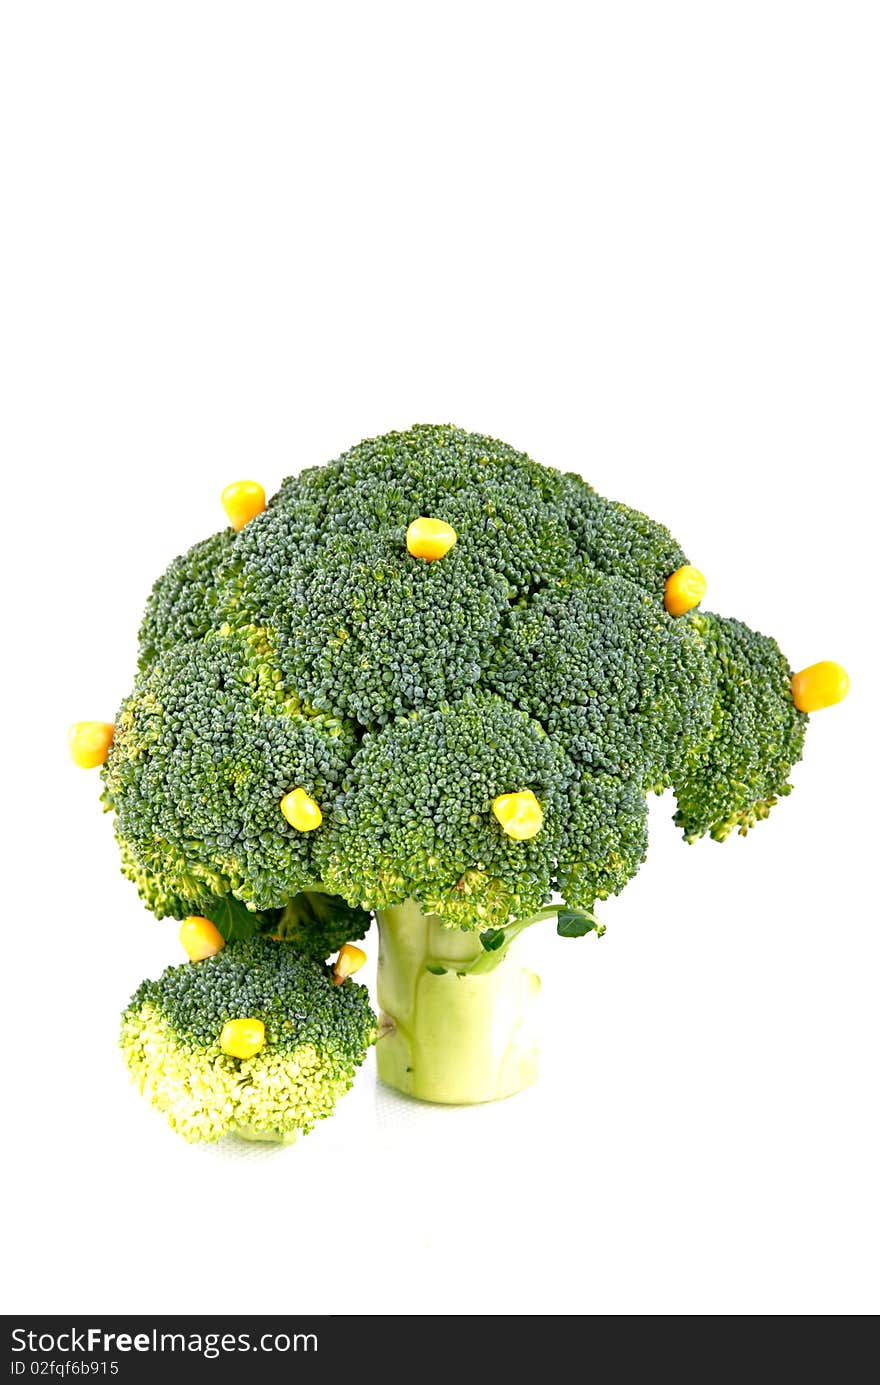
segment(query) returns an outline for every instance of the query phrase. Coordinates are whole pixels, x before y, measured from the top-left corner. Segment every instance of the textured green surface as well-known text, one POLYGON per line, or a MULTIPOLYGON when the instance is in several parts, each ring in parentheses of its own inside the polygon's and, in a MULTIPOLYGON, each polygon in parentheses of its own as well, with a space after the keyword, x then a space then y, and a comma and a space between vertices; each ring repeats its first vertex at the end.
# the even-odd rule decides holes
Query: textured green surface
MULTIPOLYGON (((663 608, 663 582, 687 556, 660 523, 596 494, 582 479, 547 469, 498 441, 445 426, 424 426, 366 441, 329 464, 285 481, 266 509, 237 534, 224 530, 175 561, 153 589, 142 628, 140 673, 120 712, 104 776, 106 806, 115 811, 124 870, 156 913, 224 912, 223 899, 249 910, 253 928, 274 932, 294 895, 327 890, 369 910, 415 897, 454 924, 483 929, 541 909, 558 889, 568 903, 586 907, 625 886, 646 855, 646 794, 673 785, 686 837, 750 827, 787 790, 789 768, 800 756, 805 719, 791 704, 788 664, 773 642, 732 621, 701 614, 672 619, 663 608), (541 834, 526 843, 508 839, 490 811, 494 795, 528 788, 536 794, 546 816, 541 834), (405 527, 421 513, 453 524, 459 540, 445 557, 429 564, 407 554, 405 527), (278 811, 282 794, 300 785, 322 806, 323 824, 311 834, 296 833, 278 811)), ((310 946, 308 909, 281 930, 314 956, 341 936, 320 924, 310 946)), ((228 906, 231 936, 247 933, 249 918, 228 906)))
POLYGON ((336 988, 323 964, 297 956, 290 944, 257 937, 229 944, 209 960, 170 968, 157 980, 142 983, 122 1017, 121 1044, 134 1082, 177 1132, 190 1140, 215 1140, 227 1134, 286 1142, 331 1113, 337 1099, 349 1088, 376 1031, 366 989, 350 981, 336 988), (232 1058, 221 1050, 219 1040, 225 1022, 238 1018, 261 1019, 265 1026, 265 1045, 250 1059, 232 1058))

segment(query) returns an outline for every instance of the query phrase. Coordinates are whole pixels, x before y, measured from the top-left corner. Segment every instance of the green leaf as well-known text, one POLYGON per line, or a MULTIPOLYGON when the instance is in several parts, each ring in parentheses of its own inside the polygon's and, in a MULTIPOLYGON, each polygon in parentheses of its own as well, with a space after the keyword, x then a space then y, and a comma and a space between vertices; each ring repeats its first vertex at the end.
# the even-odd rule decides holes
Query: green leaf
POLYGON ((499 949, 505 942, 505 933, 503 929, 494 928, 490 928, 483 931, 480 935, 480 941, 484 949, 490 952, 499 949))
POLYGON ((438 976, 447 974, 447 969, 439 965, 427 964, 425 969, 430 973, 438 976))
POLYGON ((210 901, 202 910, 204 917, 209 918, 227 942, 249 938, 260 931, 266 916, 248 909, 246 905, 232 896, 228 895, 210 901))
POLYGON ((557 932, 559 936, 572 938, 584 936, 592 931, 596 931, 600 937, 606 930, 589 911, 575 908, 565 908, 559 910, 557 917, 557 932))

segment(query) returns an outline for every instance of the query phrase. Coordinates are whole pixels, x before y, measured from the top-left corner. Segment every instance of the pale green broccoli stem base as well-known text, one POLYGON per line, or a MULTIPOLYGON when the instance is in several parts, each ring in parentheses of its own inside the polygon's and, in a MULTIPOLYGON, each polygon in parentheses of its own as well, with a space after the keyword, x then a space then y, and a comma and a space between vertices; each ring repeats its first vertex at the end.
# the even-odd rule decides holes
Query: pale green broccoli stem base
POLYGON ((445 927, 436 916, 423 915, 417 902, 379 911, 378 996, 380 1015, 377 1063, 380 1080, 404 1094, 426 1101, 449 1104, 474 1104, 506 1098, 533 1083, 539 1070, 530 1014, 540 985, 539 977, 522 965, 516 936, 505 945, 502 956, 493 955, 493 969, 469 974, 466 969, 486 956, 478 933, 445 927))

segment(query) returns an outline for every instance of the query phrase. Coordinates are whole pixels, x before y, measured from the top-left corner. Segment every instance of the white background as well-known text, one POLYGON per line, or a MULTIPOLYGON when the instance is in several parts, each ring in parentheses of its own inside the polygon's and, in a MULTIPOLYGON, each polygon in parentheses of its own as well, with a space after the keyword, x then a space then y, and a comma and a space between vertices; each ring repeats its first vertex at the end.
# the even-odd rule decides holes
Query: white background
POLYGON ((0 49, 5 606, 3 927, 4 1309, 43 1311, 558 1313, 863 1313, 878 1310, 877 611, 878 319, 878 19, 872 4, 230 4, 30 3, 4 5, 0 49), (666 799, 652 808, 652 851, 636 882, 605 908, 605 940, 533 939, 545 982, 544 1078, 539 1088, 500 1107, 456 1110, 415 1106, 376 1090, 371 1066, 333 1119, 291 1151, 187 1147, 129 1089, 115 1045, 118 1012, 140 979, 179 957, 173 923, 155 923, 120 876, 96 778, 68 764, 64 732, 72 719, 112 717, 132 678, 136 628, 148 586, 172 556, 223 524, 218 491, 243 474, 267 485, 386 428, 444 420, 495 434, 666 521, 710 580, 707 605, 776 634, 795 668, 827 656, 850 667, 850 701, 813 719, 794 794, 745 842, 681 844, 666 799))

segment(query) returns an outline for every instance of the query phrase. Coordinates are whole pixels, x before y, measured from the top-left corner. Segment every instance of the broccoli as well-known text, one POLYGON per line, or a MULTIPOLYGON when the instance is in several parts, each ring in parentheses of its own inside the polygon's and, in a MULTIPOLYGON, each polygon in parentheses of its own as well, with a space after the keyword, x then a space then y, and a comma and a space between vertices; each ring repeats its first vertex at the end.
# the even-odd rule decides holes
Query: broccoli
MULTIPOLYGON (((133 694, 122 704, 105 769, 105 802, 116 812, 117 830, 127 847, 127 868, 149 873, 155 883, 141 890, 149 898, 185 901, 187 906, 201 907, 207 897, 231 895, 256 910, 283 909, 293 896, 318 881, 312 862, 314 838, 295 830, 278 811, 279 799, 294 782, 321 800, 336 790, 357 745, 354 727, 340 718, 307 711, 282 686, 269 633, 251 626, 234 631, 224 624, 201 640, 172 647, 137 677, 133 694)), ((179 912, 173 904, 162 912, 179 912)))
POLYGON ((595 902, 619 893, 638 870, 647 853, 647 800, 642 786, 635 780, 609 774, 586 774, 578 775, 571 787, 565 811, 562 839, 558 853, 555 884, 566 904, 591 909, 595 902))
POLYGON ((564 503, 577 550, 598 572, 627 579, 646 589, 653 596, 662 602, 667 578, 688 563, 684 553, 665 527, 620 502, 611 502, 600 496, 576 474, 566 474, 567 490, 564 503))
POLYGON ((415 897, 430 912, 462 927, 491 926, 534 913, 551 897, 553 864, 562 836, 565 804, 572 768, 559 744, 553 741, 539 723, 498 697, 467 695, 458 702, 404 716, 378 731, 364 736, 332 815, 332 824, 317 845, 321 875, 328 887, 353 904, 380 910, 415 897), (492 818, 492 804, 499 796, 528 784, 540 800, 544 816, 540 835, 528 841, 513 841, 492 818))
POLYGON ((217 609, 217 578, 223 561, 231 551, 234 535, 230 529, 226 529, 197 544, 185 554, 175 559, 155 584, 149 597, 139 633, 139 665, 143 670, 155 662, 162 651, 176 647, 182 643, 202 639, 211 631, 217 609))
POLYGON ((133 1081, 176 1131, 191 1141, 213 1141, 232 1133, 244 1138, 289 1143, 332 1112, 337 1099, 349 1089, 375 1035, 375 1021, 365 988, 351 981, 335 987, 326 966, 297 954, 289 944, 258 936, 230 944, 207 960, 168 968, 157 981, 143 981, 123 1014, 120 1041, 133 1081), (250 1043, 248 1056, 235 1056, 235 1023, 257 1023, 259 1044, 250 1043))
POLYGON ((641 787, 661 790, 669 785, 673 770, 705 745, 710 735, 714 681, 705 651, 692 626, 671 616, 642 588, 625 579, 601 575, 587 566, 575 569, 564 582, 541 590, 530 600, 512 607, 505 634, 485 675, 486 683, 539 721, 566 749, 580 770, 637 779, 641 787))
POLYGON ((679 810, 674 817, 689 842, 708 832, 715 840, 722 841, 736 828, 742 835, 767 815, 777 799, 791 792, 788 776, 792 767, 802 757, 806 716, 795 707, 791 693, 791 670, 775 641, 734 620, 705 613, 687 619, 703 643, 715 683, 711 715, 712 734, 702 750, 672 776, 679 810))
POLYGON ((379 922, 380 1077, 407 1092, 437 1101, 485 1100, 518 1089, 535 1074, 527 1011, 536 983, 516 959, 519 934, 540 919, 555 918, 562 937, 602 936, 595 905, 623 889, 646 857, 648 795, 673 789, 685 840, 751 829, 789 789, 790 769, 801 756, 807 714, 844 696, 847 676, 837 664, 817 664, 795 675, 773 640, 699 608, 706 581, 664 526, 492 438, 432 424, 362 442, 336 460, 286 480, 268 504, 258 483, 233 483, 222 495, 232 525, 175 560, 153 589, 141 628, 138 673, 113 725, 84 722, 72 731, 71 752, 83 767, 103 763, 104 804, 114 815, 124 871, 154 914, 186 920, 198 960, 142 988, 125 1018, 128 1052, 143 1086, 186 1133, 306 1128, 338 1089, 338 1053, 344 1050, 346 1083, 365 1041, 365 1009, 339 1050, 330 1016, 353 1023, 349 982, 336 995, 323 963, 338 950, 332 981, 341 982, 364 958, 350 943, 379 922), (244 1112, 260 1091, 258 1078, 312 1042, 326 1084, 309 1100, 280 1078, 272 1115, 244 1112), (242 1007, 265 1024, 266 1046, 252 1059, 217 1051, 219 1027, 242 1007), (214 1092, 235 1114, 215 1120, 214 1092), (186 1116, 187 1091, 206 1094, 186 1116), (278 1027, 284 996, 291 1030, 278 1027))
POLYGON ((350 907, 342 898, 321 890, 312 890, 299 893, 280 911, 271 916, 270 930, 272 934, 292 944, 298 953, 323 961, 350 942, 362 939, 368 931, 372 918, 371 912, 356 905, 350 907))
POLYGON ((279 625, 279 662, 286 685, 297 687, 312 705, 356 718, 363 725, 379 724, 421 706, 443 703, 477 683, 499 636, 509 604, 509 587, 500 573, 482 570, 479 557, 458 543, 443 563, 411 563, 400 530, 387 535, 337 535, 317 552, 299 557, 288 577, 289 608, 279 625))

